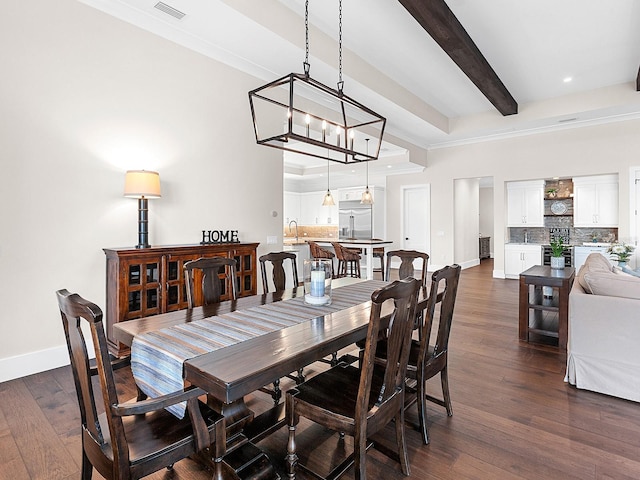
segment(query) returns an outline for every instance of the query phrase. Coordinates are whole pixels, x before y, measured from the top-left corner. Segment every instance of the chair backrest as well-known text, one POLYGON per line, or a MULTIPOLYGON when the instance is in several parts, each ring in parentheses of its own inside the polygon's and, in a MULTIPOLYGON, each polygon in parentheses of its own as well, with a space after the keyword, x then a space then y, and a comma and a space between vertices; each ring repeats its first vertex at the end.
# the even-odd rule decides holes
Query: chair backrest
POLYGON ((360 254, 356 252, 345 247, 339 243, 335 242, 330 242, 334 248, 337 260, 349 261, 360 260, 360 254))
POLYGON ((385 276, 385 281, 390 281, 390 271, 391 269, 392 257, 396 257, 400 258, 401 262, 398 273, 398 278, 415 277, 414 260, 418 259, 421 260, 421 285, 426 286, 427 267, 428 263, 429 255, 426 253, 413 250, 395 250, 387 252, 387 262, 385 276))
POLYGON ((58 290, 57 295, 77 393, 83 430, 89 432, 90 436, 83 434, 83 444, 90 438, 96 443, 96 447, 88 448, 85 444, 85 450, 101 451, 106 441, 110 442, 115 462, 121 465, 129 465, 129 453, 122 419, 111 414, 111 406, 119 403, 102 320, 103 314, 99 307, 76 294, 72 294, 66 290, 58 290), (105 411, 109 432, 104 436, 98 418, 98 411, 93 384, 91 379, 93 375, 98 375, 101 388, 101 395, 103 402, 101 410, 105 411), (95 354, 96 367, 91 368, 87 346, 82 327, 83 325, 88 326, 92 337, 95 354))
POLYGON ((298 287, 298 277, 296 261, 296 254, 289 252, 272 252, 259 257, 263 287, 265 293, 269 292, 267 272, 267 263, 272 264, 272 279, 276 291, 286 290, 287 286, 287 280, 284 268, 284 261, 290 260, 292 274, 292 278, 290 282, 290 288, 298 287))
POLYGON ((406 278, 394 282, 374 292, 371 297, 372 304, 370 318, 362 361, 362 367, 355 416, 356 421, 364 425, 369 414, 370 394, 377 395, 373 403, 377 411, 386 417, 389 412, 383 413, 387 408, 402 407, 404 400, 403 393, 418 294, 420 282, 412 278, 406 278), (388 360, 384 366, 375 366, 376 349, 383 320, 389 319, 387 330, 388 339, 387 356, 388 360), (372 392, 372 381, 374 368, 384 368, 383 383, 372 392), (389 314, 383 305, 388 301, 393 303, 393 309, 389 314))
POLYGON ((307 242, 310 248, 310 255, 312 258, 316 258, 333 259, 335 255, 330 250, 323 248, 315 242, 308 240, 307 242))
POLYGON ((202 304, 206 305, 219 302, 226 289, 225 285, 229 285, 231 289, 230 300, 237 300, 236 260, 232 258, 220 257, 212 257, 210 258, 201 258, 191 261, 185 263, 183 267, 184 271, 188 308, 193 308, 195 305, 196 292, 195 287, 195 271, 201 271, 201 288, 202 304), (221 269, 223 269, 224 278, 220 279, 221 269))
POLYGON ((420 335, 421 342, 418 362, 419 366, 425 361, 439 361, 446 362, 446 358, 456 297, 461 269, 459 265, 455 264, 443 268, 433 273, 424 321, 420 335), (440 303, 437 336, 429 353, 430 337, 436 314, 436 306, 440 303))

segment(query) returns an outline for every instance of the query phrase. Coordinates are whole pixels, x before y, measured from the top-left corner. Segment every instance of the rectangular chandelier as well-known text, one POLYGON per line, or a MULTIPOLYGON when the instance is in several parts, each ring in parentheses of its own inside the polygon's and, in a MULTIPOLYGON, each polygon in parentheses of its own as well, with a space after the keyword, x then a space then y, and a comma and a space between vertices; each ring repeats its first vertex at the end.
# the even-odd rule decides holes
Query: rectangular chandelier
POLYGON ((379 155, 386 119, 368 108, 347 96, 341 91, 333 89, 304 74, 292 73, 249 92, 249 97, 256 140, 258 144, 346 164, 377 159, 379 155))

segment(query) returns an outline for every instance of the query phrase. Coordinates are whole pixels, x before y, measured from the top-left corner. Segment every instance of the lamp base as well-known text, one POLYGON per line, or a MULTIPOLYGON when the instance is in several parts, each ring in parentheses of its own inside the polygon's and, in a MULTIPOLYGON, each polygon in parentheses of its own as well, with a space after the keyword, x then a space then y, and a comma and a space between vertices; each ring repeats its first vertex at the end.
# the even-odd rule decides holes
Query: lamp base
POLYGON ((151 246, 148 242, 148 199, 143 197, 138 199, 138 245, 136 245, 136 249, 141 249, 148 248, 151 246))

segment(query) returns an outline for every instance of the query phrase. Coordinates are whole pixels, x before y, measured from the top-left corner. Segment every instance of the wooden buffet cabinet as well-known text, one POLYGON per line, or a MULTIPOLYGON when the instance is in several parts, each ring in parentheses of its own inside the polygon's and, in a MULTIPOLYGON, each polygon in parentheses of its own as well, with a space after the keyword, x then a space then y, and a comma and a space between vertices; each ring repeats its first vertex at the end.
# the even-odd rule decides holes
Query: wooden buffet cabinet
MULTIPOLYGON (((146 249, 126 248, 103 249, 106 255, 106 330, 108 346, 111 353, 119 357, 129 355, 129 348, 116 340, 113 334, 113 325, 119 322, 187 308, 187 301, 183 270, 184 263, 202 257, 221 257, 235 258, 237 271, 236 279, 238 296, 256 295, 257 291, 257 263, 256 252, 258 243, 229 243, 225 244, 154 246, 146 249)), ((227 292, 231 291, 225 280, 223 300, 229 299, 227 292)), ((201 304, 201 299, 196 291, 195 300, 196 305, 201 304)))

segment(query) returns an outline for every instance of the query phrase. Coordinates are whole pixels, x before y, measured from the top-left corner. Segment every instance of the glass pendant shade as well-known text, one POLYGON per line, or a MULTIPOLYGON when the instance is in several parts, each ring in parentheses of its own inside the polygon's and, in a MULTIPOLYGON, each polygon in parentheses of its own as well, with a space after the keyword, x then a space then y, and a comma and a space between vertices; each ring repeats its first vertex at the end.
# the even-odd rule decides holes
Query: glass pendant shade
POLYGON ((371 193, 368 187, 367 187, 363 193, 362 195, 361 202, 359 203, 367 205, 372 205, 373 203, 373 198, 371 193))
POLYGON ((327 190, 327 192, 324 197, 322 205, 325 206, 334 206, 335 204, 335 202, 331 193, 330 190, 327 190))

